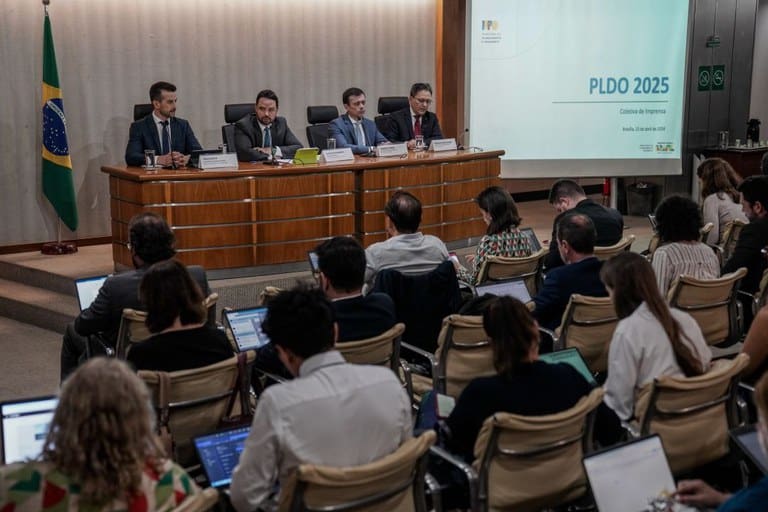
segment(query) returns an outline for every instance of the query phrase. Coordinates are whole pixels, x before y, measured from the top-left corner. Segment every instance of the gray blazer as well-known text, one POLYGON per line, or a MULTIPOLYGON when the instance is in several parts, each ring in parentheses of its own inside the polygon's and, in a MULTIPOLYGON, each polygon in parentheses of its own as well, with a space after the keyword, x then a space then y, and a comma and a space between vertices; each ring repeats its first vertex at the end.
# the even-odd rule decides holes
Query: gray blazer
MULTIPOLYGON (((238 160, 245 162, 266 160, 269 156, 255 148, 263 147, 263 136, 255 112, 245 116, 235 123, 235 144, 238 160)), ((292 158, 296 151, 304 146, 301 143, 288 127, 285 118, 277 116, 270 129, 273 146, 279 147, 284 158, 292 158)))

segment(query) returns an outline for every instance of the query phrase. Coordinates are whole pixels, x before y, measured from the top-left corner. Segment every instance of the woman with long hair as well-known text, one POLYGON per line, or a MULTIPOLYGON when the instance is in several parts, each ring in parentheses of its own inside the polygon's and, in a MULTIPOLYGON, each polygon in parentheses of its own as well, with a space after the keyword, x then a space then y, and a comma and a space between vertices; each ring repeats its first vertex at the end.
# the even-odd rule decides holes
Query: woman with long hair
POLYGON ((737 189, 742 180, 729 163, 721 158, 708 158, 697 167, 697 174, 700 180, 702 203, 702 216, 704 224, 711 222, 714 226, 708 235, 706 243, 710 245, 715 245, 722 242, 722 236, 726 225, 734 220, 749 222, 742 210, 739 193, 737 189))
POLYGON ((139 293, 147 312, 146 325, 152 336, 148 339, 131 347, 126 358, 138 370, 175 371, 202 367, 233 357, 233 350, 225 334, 207 321, 207 312, 203 302, 203 293, 182 263, 171 259, 153 264, 146 272, 140 284, 139 293))
POLYGON ((466 257, 471 266, 470 270, 457 264, 458 278, 470 284, 476 284, 477 275, 483 263, 489 256, 524 257, 532 254, 532 246, 527 236, 518 229, 521 219, 513 199, 507 190, 498 186, 492 186, 484 190, 477 196, 476 201, 487 226, 486 233, 479 242, 475 254, 466 257))
POLYGON ((40 460, 13 464, 0 468, 0 509, 5 510, 172 510, 189 496, 200 491, 183 469, 167 459, 154 433, 154 414, 146 386, 123 361, 101 357, 89 360, 64 381, 56 410, 51 421, 40 460))
POLYGON ((659 291, 653 270, 649 262, 641 255, 630 252, 623 252, 607 261, 601 270, 601 277, 610 295, 617 315, 620 320, 613 335, 609 349, 608 374, 605 386, 605 401, 623 421, 634 417, 635 394, 644 386, 660 376, 694 376, 703 374, 708 368, 712 355, 699 327, 693 318, 686 313, 669 307, 659 291))

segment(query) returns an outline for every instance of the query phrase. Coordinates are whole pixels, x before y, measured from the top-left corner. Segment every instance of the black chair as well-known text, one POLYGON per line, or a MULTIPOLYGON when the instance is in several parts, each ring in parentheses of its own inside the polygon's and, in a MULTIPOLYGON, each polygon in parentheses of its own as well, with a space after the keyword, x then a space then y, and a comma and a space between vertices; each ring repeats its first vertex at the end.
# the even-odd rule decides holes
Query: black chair
POLYGON ((336 106, 328 105, 323 106, 307 106, 307 122, 310 124, 306 128, 307 139, 310 147, 316 147, 322 150, 327 149, 328 129, 328 123, 339 116, 338 110, 336 106))
POLYGON ((135 104, 133 108, 133 117, 134 121, 138 121, 138 120, 142 119, 154 111, 153 104, 149 103, 150 104, 135 104))
POLYGON ((230 152, 235 152, 235 129, 234 124, 239 120, 246 115, 254 112, 254 103, 238 103, 236 104, 225 104, 224 109, 224 117, 227 124, 222 126, 222 142, 227 145, 227 150, 230 152))
POLYGON ((408 97, 402 96, 392 96, 390 97, 380 97, 378 101, 378 111, 379 115, 374 119, 376 125, 380 132, 382 132, 386 129, 387 116, 393 112, 409 107, 408 97))

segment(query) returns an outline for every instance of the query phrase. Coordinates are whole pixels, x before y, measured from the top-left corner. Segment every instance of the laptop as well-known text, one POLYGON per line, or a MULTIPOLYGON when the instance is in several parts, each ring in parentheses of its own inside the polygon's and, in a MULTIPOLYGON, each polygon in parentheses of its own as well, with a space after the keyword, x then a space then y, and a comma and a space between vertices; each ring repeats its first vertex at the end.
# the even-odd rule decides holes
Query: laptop
POLYGON ((261 326, 267 312, 267 306, 224 311, 225 320, 231 331, 235 340, 239 352, 244 352, 250 350, 257 350, 268 344, 270 340, 262 331, 261 326))
POLYGON ((315 147, 309 148, 302 148, 298 149, 294 155, 293 163, 303 165, 317 164, 319 152, 319 148, 315 147))
POLYGON ((530 302, 532 300, 524 279, 511 279, 513 280, 490 282, 484 283, 475 287, 476 295, 480 296, 484 294, 490 294, 498 296, 511 296, 519 300, 524 303, 530 302))
POLYGON ((107 275, 75 279, 76 292, 81 311, 89 307, 95 299, 104 282, 109 276, 107 275))
POLYGON ((657 223, 655 214, 648 214, 648 216, 647 216, 653 230, 656 231, 657 229, 657 223))
POLYGON ((673 505, 672 511, 681 512, 688 511, 695 512, 695 509, 671 501, 676 487, 660 437, 656 434, 641 439, 612 447, 583 457, 583 464, 598 510, 607 512, 618 511, 640 511, 667 510, 666 505, 673 505))
POLYGON ((8 464, 36 458, 41 453, 58 400, 55 396, 40 397, 0 403, 0 433, 2 437, 2 464, 8 464))
POLYGON ((244 444, 250 430, 250 425, 230 430, 220 431, 194 438, 193 441, 206 477, 211 487, 218 489, 225 489, 229 487, 232 477, 232 473, 239 460, 241 454, 244 448, 244 444))
POLYGON ((521 228, 520 231, 523 234, 528 237, 531 246, 534 253, 541 249, 541 244, 535 234, 533 228, 527 227, 525 228, 521 228))
POLYGON ((756 427, 756 425, 748 425, 730 431, 730 437, 739 448, 754 464, 764 475, 768 475, 768 458, 761 448, 756 427))
POLYGON ((318 256, 315 251, 308 251, 307 256, 311 268, 312 274, 319 274, 319 267, 318 256))
POLYGON ((567 363, 574 367, 594 388, 598 385, 593 375, 590 371, 585 361, 577 348, 571 347, 562 350, 539 355, 539 359, 548 363, 567 363))

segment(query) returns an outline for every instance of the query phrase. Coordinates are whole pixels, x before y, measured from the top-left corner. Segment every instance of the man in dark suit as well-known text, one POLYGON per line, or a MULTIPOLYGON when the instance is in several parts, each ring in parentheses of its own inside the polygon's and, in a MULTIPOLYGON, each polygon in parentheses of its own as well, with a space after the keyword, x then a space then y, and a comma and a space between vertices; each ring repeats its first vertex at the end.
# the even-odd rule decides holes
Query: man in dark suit
POLYGON ((549 252, 545 259, 544 265, 547 270, 563 265, 556 243, 556 227, 566 211, 572 211, 584 214, 592 220, 596 233, 596 246, 609 246, 617 243, 622 239, 624 226, 623 217, 617 210, 603 206, 588 198, 582 187, 572 180, 564 179, 556 182, 550 190, 549 201, 558 213, 553 224, 553 229, 549 252))
POLYGON ((607 296, 607 292, 600 278, 602 263, 594 254, 596 235, 595 227, 589 216, 572 210, 563 214, 556 227, 556 246, 565 265, 548 272, 539 293, 532 299, 535 304, 533 315, 542 327, 553 330, 559 326, 564 312, 572 294, 577 293, 582 295, 602 297, 607 296))
POLYGON ((362 291, 366 266, 366 255, 364 250, 354 238, 339 236, 324 242, 317 247, 320 287, 331 301, 335 314, 338 327, 338 342, 361 340, 379 335, 394 326, 396 322, 394 303, 390 297, 383 293, 370 293, 364 296, 362 291))
POLYGON ((278 97, 273 91, 267 89, 259 92, 256 99, 255 108, 255 113, 246 115, 235 123, 235 143, 238 160, 246 162, 255 161, 263 161, 269 159, 274 151, 275 158, 292 158, 296 151, 303 146, 289 128, 285 118, 277 116, 279 105, 278 97))
POLYGON ((419 135, 423 136, 426 150, 433 139, 443 139, 437 116, 427 110, 432 102, 432 87, 426 83, 414 83, 411 88, 409 96, 409 107, 400 110, 392 113, 386 118, 386 127, 383 131, 383 135, 392 142, 406 142, 408 149, 415 149, 415 137, 419 135))
POLYGON ((389 142, 379 131, 373 121, 364 117, 366 109, 366 99, 365 94, 360 88, 352 87, 343 92, 343 103, 346 113, 330 122, 329 126, 329 138, 335 138, 337 148, 350 148, 354 154, 367 154, 372 153, 375 146, 389 142))
MULTIPOLYGON (((175 254, 174 246, 174 234, 163 218, 154 213, 147 212, 135 215, 129 223, 129 247, 135 269, 108 277, 100 289, 96 298, 90 306, 82 311, 74 321, 67 326, 63 339, 61 354, 61 378, 62 382, 85 358, 88 336, 92 339, 91 347, 101 355, 115 348, 119 328, 124 308, 143 309, 139 299, 139 286, 147 269, 154 263, 172 258, 175 254)), ((188 271, 207 297, 210 291, 204 269, 198 266, 188 266, 188 271)))
POLYGON ((165 82, 157 82, 150 87, 150 98, 154 109, 152 113, 141 119, 132 123, 129 133, 129 140, 126 148, 125 159, 128 166, 140 166, 145 164, 144 150, 154 150, 157 157, 157 164, 167 167, 184 167, 187 163, 193 150, 203 149, 196 138, 188 121, 175 117, 177 98, 175 85, 165 82))

